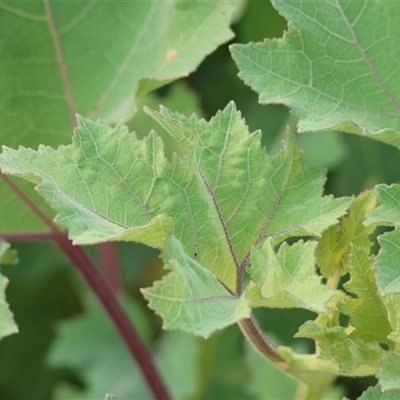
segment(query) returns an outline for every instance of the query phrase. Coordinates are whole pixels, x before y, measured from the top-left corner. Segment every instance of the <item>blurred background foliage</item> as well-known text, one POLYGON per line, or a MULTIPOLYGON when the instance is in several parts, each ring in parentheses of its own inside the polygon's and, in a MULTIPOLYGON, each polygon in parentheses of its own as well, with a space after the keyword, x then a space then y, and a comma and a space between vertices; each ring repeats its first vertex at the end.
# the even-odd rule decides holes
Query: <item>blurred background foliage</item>
MULTIPOLYGON (((4 266, 1 272, 11 280, 7 290, 7 298, 21 332, 5 338, 0 342, 0 399, 11 400, 36 399, 103 399, 106 392, 112 392, 122 399, 151 398, 133 363, 127 356, 122 344, 109 322, 62 254, 51 243, 24 243, 12 245, 18 251, 20 263, 16 266, 4 266)), ((140 245, 123 243, 118 245, 124 285, 126 292, 124 303, 144 341, 153 349, 156 361, 174 397, 178 399, 288 399, 293 396, 296 384, 260 358, 244 341, 238 327, 234 326, 217 333, 207 340, 197 338, 178 332, 162 331, 160 319, 147 309, 138 288, 149 286, 164 273, 156 251, 140 245)), ((249 1, 238 16, 233 27, 235 38, 207 57, 193 74, 140 98, 136 115, 128 122, 130 129, 143 137, 153 128, 165 139, 167 154, 171 155, 175 148, 168 136, 140 109, 144 104, 155 109, 160 104, 188 115, 194 113, 209 118, 233 99, 252 130, 262 129, 262 143, 270 154, 278 150, 287 125, 294 131, 296 125, 287 108, 279 105, 262 106, 257 103, 257 96, 237 76, 237 69, 229 53, 229 43, 261 42, 265 38, 281 37, 287 23, 267 1, 249 1)), ((326 192, 339 196, 356 194, 379 183, 399 182, 400 175, 398 150, 372 140, 338 132, 321 132, 298 135, 298 142, 310 167, 323 167, 328 169, 326 192)), ((254 312, 262 327, 279 343, 293 346, 300 351, 311 351, 312 342, 292 338, 302 322, 315 316, 307 311, 262 309, 254 312)), ((339 379, 337 391, 331 393, 332 398, 340 398, 344 394, 353 400, 369 385, 376 382, 372 379, 339 379)), ((87 248, 93 258, 98 261, 97 248, 87 248)))

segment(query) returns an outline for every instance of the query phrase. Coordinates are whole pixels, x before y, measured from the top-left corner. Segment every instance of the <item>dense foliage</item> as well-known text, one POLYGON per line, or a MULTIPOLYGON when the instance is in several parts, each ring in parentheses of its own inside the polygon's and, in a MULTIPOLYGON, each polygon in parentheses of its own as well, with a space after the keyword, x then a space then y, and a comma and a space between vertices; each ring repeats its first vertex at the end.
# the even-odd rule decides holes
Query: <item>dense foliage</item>
POLYGON ((144 398, 343 399, 393 399, 400 394, 400 232, 400 193, 398 163, 400 123, 400 83, 396 79, 400 64, 398 8, 394 2, 275 0, 271 2, 65 2, 46 1, 18 3, 0 2, 1 56, 0 93, 1 181, 0 261, 3 266, 0 278, 0 397, 10 399, 28 398, 81 399, 108 398, 144 398), (74 274, 74 267, 87 285, 74 274))

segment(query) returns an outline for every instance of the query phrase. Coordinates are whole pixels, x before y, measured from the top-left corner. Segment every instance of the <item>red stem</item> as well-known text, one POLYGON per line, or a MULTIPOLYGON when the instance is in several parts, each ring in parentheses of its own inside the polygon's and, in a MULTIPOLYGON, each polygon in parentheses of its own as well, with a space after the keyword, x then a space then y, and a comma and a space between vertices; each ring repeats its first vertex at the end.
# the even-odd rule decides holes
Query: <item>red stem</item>
POLYGON ((166 400, 170 399, 169 395, 152 361, 151 355, 141 340, 119 303, 110 287, 101 275, 88 256, 81 247, 72 245, 71 241, 65 236, 60 234, 55 239, 57 244, 67 256, 73 265, 77 268, 96 295, 116 327, 132 355, 141 369, 143 376, 152 392, 155 399, 166 400))
POLYGON ((74 246, 68 238, 66 234, 62 233, 54 223, 4 174, 0 173, 1 178, 50 229, 50 232, 44 233, 21 233, 1 234, 1 237, 12 240, 12 238, 30 240, 39 239, 39 237, 54 240, 69 259, 74 267, 80 272, 87 283, 101 303, 121 336, 140 369, 155 399, 164 400, 169 400, 170 397, 164 384, 153 363, 151 355, 141 340, 132 324, 120 305, 113 292, 98 270, 82 248, 79 246, 74 246))
POLYGON ((105 278, 114 293, 118 294, 122 290, 122 286, 120 274, 120 266, 116 243, 114 242, 107 242, 99 244, 98 248, 104 272, 105 278))

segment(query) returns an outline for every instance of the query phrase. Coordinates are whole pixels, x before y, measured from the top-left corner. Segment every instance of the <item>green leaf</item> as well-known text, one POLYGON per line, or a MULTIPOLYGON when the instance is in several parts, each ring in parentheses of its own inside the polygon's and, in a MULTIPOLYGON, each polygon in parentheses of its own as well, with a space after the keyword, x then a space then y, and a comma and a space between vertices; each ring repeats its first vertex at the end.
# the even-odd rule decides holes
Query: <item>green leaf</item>
POLYGON ((309 309, 316 312, 326 312, 326 304, 336 292, 321 283, 321 277, 316 274, 314 257, 316 242, 309 241, 305 243, 300 241, 290 246, 284 243, 280 246, 278 253, 274 252, 272 240, 271 237, 260 246, 253 249, 251 257, 251 266, 249 272, 254 283, 250 284, 246 292, 252 306, 258 306, 288 308, 296 307, 309 309))
POLYGON ((400 393, 400 373, 399 375, 400 367, 400 354, 393 352, 389 351, 382 357, 381 362, 381 367, 377 374, 377 378, 379 379, 379 383, 383 391, 397 389, 400 393))
POLYGON ((185 253, 181 243, 172 236, 167 239, 162 257, 166 267, 172 271, 161 280, 157 282, 150 288, 142 289, 142 293, 149 302, 149 307, 156 311, 163 319, 165 329, 178 329, 204 337, 210 336, 213 332, 250 316, 251 310, 245 297, 238 298, 228 291, 217 279, 214 275, 185 253))
POLYGON ((394 345, 392 349, 398 352, 400 351, 400 294, 394 295, 386 295, 382 298, 386 307, 388 315, 388 319, 392 329, 389 335, 388 334, 388 339, 392 341, 394 345))
POLYGON ((324 179, 322 170, 306 170, 293 138, 289 136, 282 151, 269 159, 260 147, 260 132, 250 134, 234 104, 231 103, 208 122, 194 116, 187 118, 163 108, 160 113, 148 111, 182 147, 183 157, 174 157, 170 162, 164 157, 162 142, 154 132, 140 141, 121 124, 112 129, 100 121, 93 122, 80 117, 72 145, 55 149, 41 145, 37 151, 21 148, 17 151, 6 148, 0 156, 0 167, 5 171, 40 183, 37 189, 58 212, 57 222, 68 228, 75 243, 94 243, 109 240, 129 239, 130 232, 134 236, 132 240, 142 241, 141 234, 146 236, 146 244, 161 247, 172 226, 171 221, 165 214, 174 220, 174 236, 182 243, 186 253, 193 256, 229 288, 234 290, 237 282, 236 274, 248 262, 251 247, 267 235, 289 236, 298 235, 318 235, 344 213, 351 202, 349 198, 335 199, 330 196, 321 197, 324 179))
MULTIPOLYGON (((373 268, 377 277, 378 285, 381 294, 393 294, 400 293, 400 267, 398 262, 398 254, 400 246, 400 232, 398 228, 391 232, 379 236, 378 240, 381 247, 375 262, 373 268)), ((382 184, 376 186, 377 195, 380 203, 378 207, 369 214, 365 224, 376 224, 396 227, 400 226, 400 185, 395 184, 389 185, 382 184)))
MULTIPOLYGON (((399 399, 400 391, 395 390, 387 391, 382 391, 379 385, 376 385, 376 386, 368 388, 361 396, 356 399, 359 400, 395 400, 399 399)), ((350 399, 344 398, 342 399, 344 400, 348 400, 350 399)))
MULTIPOLYGON (((35 148, 40 144, 56 146, 67 142, 75 122, 75 112, 88 117, 116 121, 122 118, 129 119, 136 107, 136 97, 178 78, 186 76, 196 68, 204 58, 221 44, 232 38, 233 34, 229 28, 235 6, 234 2, 199 2, 195 0, 179 1, 75 2, 48 0, 42 2, 0 2, 0 57, 2 61, 0 69, 0 143, 14 147, 21 144, 35 148)), ((1 182, 1 231, 29 230, 44 229, 43 223, 1 182)), ((50 217, 52 213, 28 185, 24 184, 23 189, 50 217)))
POLYGON ((391 330, 391 326, 389 322, 387 310, 383 300, 379 294, 375 276, 371 267, 374 260, 374 256, 368 256, 368 252, 365 249, 352 246, 349 258, 348 267, 351 279, 343 286, 347 291, 357 295, 357 298, 348 298, 338 303, 339 310, 350 317, 350 321, 355 330, 351 335, 352 339, 357 337, 367 341, 376 341, 382 343, 387 342, 387 338, 391 330))
MULTIPOLYGON (((10 311, 8 303, 6 302, 5 291, 7 285, 9 280, 0 273, 0 339, 11 334, 18 332, 18 328, 14 320, 12 312, 10 311)), ((0 239, 0 264, 15 264, 17 260, 16 252, 9 249, 9 244, 0 239)))
POLYGON ((375 272, 380 293, 383 295, 400 293, 400 266, 398 260, 398 255, 400 251, 400 230, 396 229, 395 231, 387 233, 378 237, 378 240, 381 247, 379 252, 373 265, 373 268, 375 272))
POLYGON ((345 328, 340 326, 328 327, 323 326, 315 321, 308 321, 300 327, 298 332, 294 337, 303 337, 315 340, 318 348, 317 352, 318 358, 327 361, 332 362, 338 367, 339 373, 351 376, 366 376, 375 374, 379 366, 379 361, 382 356, 383 351, 377 342, 366 342, 358 338, 352 339, 348 334, 345 328))
POLYGON ((375 187, 378 198, 380 205, 376 209, 369 213, 368 217, 365 223, 367 225, 376 223, 377 224, 391 226, 400 226, 400 185, 396 184, 391 185, 381 184, 375 187))
POLYGON ((373 232, 375 227, 371 226, 366 228, 364 222, 368 213, 373 210, 376 204, 376 197, 374 191, 368 191, 359 195, 353 202, 348 215, 342 218, 339 224, 328 228, 322 235, 318 242, 318 246, 316 254, 317 262, 324 277, 328 279, 338 273, 343 276, 347 271, 347 261, 349 250, 351 244, 368 249, 373 245, 368 236, 373 232))
POLYGON ((372 135, 376 138, 400 148, 400 120, 399 116, 400 102, 400 86, 393 71, 399 70, 400 48, 392 45, 400 35, 400 27, 397 20, 397 4, 393 2, 344 1, 340 0, 334 2, 327 0, 314 2, 291 0, 274 0, 273 5, 288 21, 289 28, 282 39, 267 40, 261 43, 244 45, 238 44, 231 46, 232 55, 240 70, 239 76, 254 90, 259 93, 259 101, 264 104, 284 104, 290 107, 298 119, 300 132, 333 129, 355 133, 372 135))

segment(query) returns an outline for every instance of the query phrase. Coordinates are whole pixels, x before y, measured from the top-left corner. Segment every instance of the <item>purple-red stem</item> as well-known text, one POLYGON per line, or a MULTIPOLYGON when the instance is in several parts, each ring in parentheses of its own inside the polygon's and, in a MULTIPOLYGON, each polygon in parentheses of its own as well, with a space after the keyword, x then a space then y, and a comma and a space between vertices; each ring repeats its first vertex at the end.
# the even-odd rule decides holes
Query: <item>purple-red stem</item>
POLYGON ((2 173, 0 173, 2 179, 29 207, 49 228, 50 232, 30 234, 26 233, 20 233, 0 234, 6 240, 40 240, 39 238, 54 241, 69 259, 74 267, 81 273, 87 283, 101 303, 121 336, 140 369, 155 399, 166 400, 170 399, 168 392, 152 360, 151 355, 141 340, 132 324, 120 305, 112 290, 83 249, 79 246, 74 246, 65 233, 61 232, 55 225, 26 195, 14 182, 2 173))
POLYGON ((120 272, 120 266, 116 243, 114 242, 106 242, 104 243, 100 243, 98 247, 100 258, 102 265, 104 273, 105 278, 111 288, 115 294, 121 293, 122 287, 120 272))

